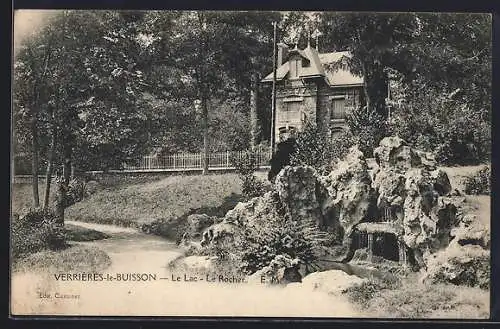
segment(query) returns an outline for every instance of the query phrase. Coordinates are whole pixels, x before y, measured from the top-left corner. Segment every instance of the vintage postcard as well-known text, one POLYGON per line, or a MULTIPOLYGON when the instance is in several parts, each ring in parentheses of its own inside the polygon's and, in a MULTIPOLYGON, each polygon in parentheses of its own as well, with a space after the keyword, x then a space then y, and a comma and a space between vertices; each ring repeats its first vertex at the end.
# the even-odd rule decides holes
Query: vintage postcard
POLYGON ((490 218, 492 17, 488 14, 427 13, 226 11, 16 10, 14 14, 12 137, 10 312, 12 316, 229 316, 248 317, 486 319, 490 317, 490 218))

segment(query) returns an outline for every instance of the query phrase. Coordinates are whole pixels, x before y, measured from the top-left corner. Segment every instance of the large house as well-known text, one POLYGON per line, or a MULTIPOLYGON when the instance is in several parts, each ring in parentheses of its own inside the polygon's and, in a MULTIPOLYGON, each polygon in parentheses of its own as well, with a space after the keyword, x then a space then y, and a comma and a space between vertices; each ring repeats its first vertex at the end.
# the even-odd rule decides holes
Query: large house
MULTIPOLYGON (((363 78, 355 75, 348 71, 342 69, 334 70, 328 69, 329 65, 338 61, 344 56, 349 56, 349 52, 342 52, 320 53, 309 44, 304 50, 296 48, 290 50, 285 44, 278 44, 276 80, 276 111, 275 142, 277 143, 289 137, 302 129, 307 120, 314 122, 330 136, 332 136, 345 127, 346 111, 350 108, 354 108, 364 103, 363 95, 363 78)), ((273 82, 273 71, 261 81, 266 82, 273 82)))

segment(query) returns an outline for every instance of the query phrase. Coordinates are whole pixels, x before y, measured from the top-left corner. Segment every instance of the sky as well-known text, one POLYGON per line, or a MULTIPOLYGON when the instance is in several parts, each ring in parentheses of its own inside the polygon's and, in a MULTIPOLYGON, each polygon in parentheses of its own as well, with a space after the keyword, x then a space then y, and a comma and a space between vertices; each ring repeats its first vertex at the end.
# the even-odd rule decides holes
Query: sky
POLYGON ((58 11, 56 10, 16 10, 14 13, 14 18, 13 22, 14 28, 13 38, 14 48, 14 55, 16 55, 23 40, 27 37, 34 33, 38 31, 45 25, 49 18, 53 17, 58 11))

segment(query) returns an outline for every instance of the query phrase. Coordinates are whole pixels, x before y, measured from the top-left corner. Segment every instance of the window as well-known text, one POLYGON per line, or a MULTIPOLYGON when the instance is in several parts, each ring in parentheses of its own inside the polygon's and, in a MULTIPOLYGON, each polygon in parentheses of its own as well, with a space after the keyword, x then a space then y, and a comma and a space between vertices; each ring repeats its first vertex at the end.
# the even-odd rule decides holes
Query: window
POLYGON ((302 67, 309 67, 310 65, 310 61, 305 58, 302 58, 302 67))
POLYGON ((277 113, 277 121, 283 123, 297 125, 299 125, 301 121, 301 111, 303 105, 301 99, 296 97, 295 99, 290 98, 283 102, 279 109, 277 113))
POLYGON ((334 120, 345 120, 346 116, 345 109, 345 100, 346 99, 343 98, 339 99, 334 99, 332 100, 331 113, 331 119, 334 120))
POLYGON ((295 78, 298 76, 299 70, 299 60, 295 58, 290 60, 290 78, 295 78))

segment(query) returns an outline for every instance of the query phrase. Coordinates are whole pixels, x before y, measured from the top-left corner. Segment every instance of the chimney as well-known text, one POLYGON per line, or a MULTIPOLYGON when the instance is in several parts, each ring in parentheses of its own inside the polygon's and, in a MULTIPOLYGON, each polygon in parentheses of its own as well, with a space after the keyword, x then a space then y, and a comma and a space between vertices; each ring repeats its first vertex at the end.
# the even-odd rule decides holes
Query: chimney
POLYGON ((278 49, 277 60, 277 65, 278 67, 282 65, 283 64, 285 59, 288 55, 288 53, 289 49, 287 45, 283 43, 278 43, 277 45, 278 49))

